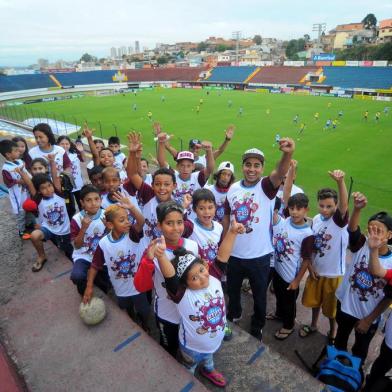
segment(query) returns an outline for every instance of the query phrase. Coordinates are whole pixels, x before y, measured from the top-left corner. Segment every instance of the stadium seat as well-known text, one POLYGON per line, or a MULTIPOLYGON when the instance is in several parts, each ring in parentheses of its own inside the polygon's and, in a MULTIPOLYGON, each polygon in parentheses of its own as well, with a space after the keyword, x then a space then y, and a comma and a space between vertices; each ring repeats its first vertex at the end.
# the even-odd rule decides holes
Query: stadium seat
POLYGON ((257 67, 253 66, 218 66, 211 71, 211 75, 207 80, 210 82, 233 82, 242 83, 254 72, 257 67))
POLYGON ((8 76, 4 75, 0 75, 0 92, 6 92, 13 91, 34 89, 54 87, 56 86, 54 82, 49 78, 49 74, 26 74, 22 75, 12 75, 8 76))
POLYGON ((319 67, 311 66, 300 67, 286 66, 271 66, 269 67, 262 67, 259 73, 258 73, 248 82, 251 83, 280 84, 302 84, 304 83, 303 79, 309 72, 316 73, 319 67))
POLYGON ((392 88, 392 67, 343 67, 325 66, 323 69, 325 79, 322 84, 330 85, 335 87, 350 88, 356 88, 387 89, 392 88))

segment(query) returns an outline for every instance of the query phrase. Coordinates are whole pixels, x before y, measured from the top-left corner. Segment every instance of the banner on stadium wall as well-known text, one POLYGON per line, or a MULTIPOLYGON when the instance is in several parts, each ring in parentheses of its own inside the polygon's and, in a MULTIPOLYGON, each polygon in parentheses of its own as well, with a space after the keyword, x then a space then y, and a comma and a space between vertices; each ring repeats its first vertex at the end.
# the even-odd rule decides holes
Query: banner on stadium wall
POLYGON ((359 66, 364 66, 368 67, 373 66, 373 61, 365 60, 367 61, 361 61, 359 62, 359 66))
POLYGON ((281 92, 286 94, 290 94, 293 90, 293 88, 289 87, 283 87, 282 89, 281 87, 281 92))
POLYGON ((304 66, 305 62, 303 61, 298 61, 286 60, 288 61, 284 61, 284 66, 298 66, 296 67, 304 66))
POLYGON ((392 101, 392 97, 382 96, 373 97, 376 99, 374 100, 381 101, 392 101))
POLYGON ((353 97, 354 99, 365 100, 369 100, 367 101, 373 100, 374 97, 369 95, 354 95, 353 97))
POLYGON ((331 66, 332 62, 330 61, 317 61, 316 64, 316 66, 331 66))
POLYGON ((269 89, 261 88, 257 88, 259 89, 254 90, 259 93, 263 93, 266 94, 270 92, 270 91, 269 89))
POLYGON ((388 61, 373 61, 373 66, 386 66, 388 65, 388 61))
POLYGON ((333 61, 336 59, 336 55, 331 53, 321 53, 313 56, 313 61, 333 61))
POLYGON ((359 61, 346 61, 346 66, 359 66, 359 61))
POLYGON ((296 90, 295 89, 292 93, 292 94, 297 95, 310 95, 310 90, 300 89, 296 90))
POLYGON ((279 89, 272 89, 271 88, 270 93, 276 94, 280 94, 281 92, 281 90, 279 89))
POLYGON ((337 61, 333 61, 332 63, 332 66, 345 66, 346 62, 347 61, 341 60, 337 61))

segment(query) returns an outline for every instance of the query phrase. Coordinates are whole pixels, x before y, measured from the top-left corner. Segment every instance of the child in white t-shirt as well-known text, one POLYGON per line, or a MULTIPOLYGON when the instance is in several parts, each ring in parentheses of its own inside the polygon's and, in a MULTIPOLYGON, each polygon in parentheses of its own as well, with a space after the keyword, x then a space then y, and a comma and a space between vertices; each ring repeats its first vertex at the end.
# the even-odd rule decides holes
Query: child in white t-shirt
MULTIPOLYGON (((348 225, 349 239, 349 247, 352 253, 352 260, 346 271, 341 284, 335 293, 338 300, 338 308, 336 318, 338 326, 335 341, 336 348, 340 350, 347 350, 347 343, 352 330, 356 328, 354 344, 351 351, 356 356, 365 361, 370 343, 377 330, 380 315, 391 303, 390 299, 384 296, 384 291, 387 281, 372 275, 369 264, 370 257, 374 244, 360 231, 359 224, 361 210, 368 204, 365 196, 358 192, 353 192, 353 199, 354 208, 348 225)), ((378 256, 382 267, 387 270, 392 268, 392 253, 387 243, 392 237, 392 219, 386 212, 379 212, 368 219, 368 230, 372 231, 371 227, 375 225, 380 231, 382 244, 378 249, 378 256)))
POLYGON ((16 142, 9 140, 2 140, 0 143, 0 153, 4 156, 6 160, 3 165, 2 170, 3 183, 7 186, 9 198, 11 204, 12 210, 16 217, 19 232, 19 236, 24 239, 30 239, 30 234, 26 232, 26 213, 22 206, 24 202, 28 197, 28 192, 24 182, 20 174, 15 169, 25 171, 25 166, 23 161, 19 159, 20 153, 16 142))
POLYGON ((108 141, 108 145, 109 149, 113 152, 115 160, 114 167, 116 167, 119 171, 123 170, 125 165, 126 159, 126 155, 122 152, 121 151, 121 144, 120 139, 116 136, 111 136, 108 141))
POLYGON ((141 321, 142 328, 148 331, 149 304, 145 293, 138 292, 134 285, 134 277, 139 265, 141 254, 141 250, 139 245, 139 241, 142 236, 142 231, 144 219, 137 207, 129 202, 118 205, 111 205, 105 211, 105 219, 107 228, 111 231, 100 240, 93 257, 91 266, 88 273, 86 289, 83 296, 83 302, 88 303, 91 299, 93 295, 93 286, 94 280, 98 273, 105 265, 108 271, 109 277, 116 295, 119 307, 127 311, 128 315, 136 321, 141 321), (127 209, 134 217, 136 223, 133 225, 129 222, 127 209), (135 317, 134 310, 136 310, 136 314, 139 320, 135 317))
POLYGON ((222 388, 227 384, 224 376, 214 368, 213 355, 219 348, 223 339, 226 320, 226 314, 224 296, 220 281, 225 265, 230 255, 232 245, 237 234, 245 231, 242 225, 234 222, 231 228, 223 241, 216 259, 210 266, 197 256, 181 248, 174 251, 175 259, 169 260, 166 254, 166 244, 164 238, 156 240, 155 255, 158 260, 160 268, 165 279, 166 290, 176 305, 181 318, 179 333, 180 349, 183 364, 193 373, 198 365, 202 365, 199 372, 215 385, 222 388))
MULTIPOLYGON (((73 267, 70 278, 77 287, 79 294, 83 296, 86 287, 87 279, 87 274, 90 267, 93 256, 100 240, 106 233, 106 228, 104 224, 104 211, 101 207, 101 199, 99 190, 91 185, 86 185, 81 188, 80 197, 82 208, 80 212, 73 216, 70 223, 71 233, 71 240, 73 243, 74 251, 72 256, 73 262, 73 267)), ((95 284, 106 293, 110 285, 107 269, 99 272, 95 284)))
POLYGON ((32 267, 32 271, 36 272, 40 271, 47 260, 43 244, 44 241, 50 240, 64 252, 68 258, 72 260, 72 255, 73 249, 70 239, 70 221, 67 213, 66 202, 61 192, 61 183, 57 173, 55 154, 47 154, 51 170, 52 179, 46 174, 36 174, 32 179, 23 171, 19 171, 30 192, 34 202, 36 203, 40 228, 35 230, 31 234, 31 241, 38 254, 38 257, 32 267))
POLYGON ((287 206, 289 217, 285 219, 279 216, 274 216, 273 237, 273 241, 275 252, 275 271, 273 279, 273 285, 276 297, 276 307, 275 318, 283 320, 283 327, 276 331, 275 338, 279 340, 285 340, 294 330, 296 311, 296 302, 299 292, 299 284, 311 261, 313 242, 313 234, 311 229, 306 220, 306 216, 308 212, 309 199, 304 193, 297 193, 288 199, 287 206))

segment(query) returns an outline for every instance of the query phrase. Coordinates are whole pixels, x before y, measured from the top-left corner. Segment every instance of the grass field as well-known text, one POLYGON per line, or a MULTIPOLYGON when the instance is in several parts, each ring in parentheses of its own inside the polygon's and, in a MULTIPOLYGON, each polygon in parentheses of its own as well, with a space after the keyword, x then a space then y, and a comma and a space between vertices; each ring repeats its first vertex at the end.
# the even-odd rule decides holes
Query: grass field
MULTIPOLYGON (((392 167, 392 111, 387 117, 383 112, 386 102, 321 97, 250 93, 239 91, 212 91, 207 96, 205 90, 170 89, 141 92, 136 95, 132 94, 109 96, 91 96, 78 99, 25 105, 26 110, 46 112, 50 118, 55 114, 58 119, 80 124, 85 118, 96 130, 99 138, 99 121, 104 139, 114 134, 114 123, 123 143, 127 143, 125 134, 131 129, 142 131, 145 154, 154 153, 155 149, 152 132, 152 124, 147 117, 147 111, 153 112, 153 120, 161 123, 165 131, 174 135, 171 143, 179 149, 181 137, 185 150, 190 137, 211 140, 216 147, 223 140, 225 126, 235 123, 236 131, 234 139, 225 153, 218 161, 230 160, 235 164, 237 176, 240 176, 240 158, 244 150, 253 147, 261 148, 266 156, 265 173, 270 172, 280 155, 278 149, 274 146, 275 134, 294 138, 297 146, 295 157, 298 161, 298 174, 296 183, 304 189, 311 199, 311 213, 315 212, 315 193, 320 187, 334 186, 326 171, 340 168, 346 172, 348 185, 350 175, 354 180, 353 190, 363 191, 368 197, 369 203, 365 216, 380 210, 392 211, 392 176, 389 171, 392 167), (336 130, 323 130, 326 120, 337 118, 339 109, 344 111, 336 130), (307 125, 303 135, 298 135, 299 125, 302 121, 307 125), (201 97, 204 102, 198 115, 195 109, 201 97), (375 122, 374 117, 376 110, 382 113, 379 123, 375 122), (369 110, 369 121, 362 120, 364 110, 369 110), (320 119, 316 122, 313 117, 315 112, 320 112, 320 119), (238 108, 243 106, 243 117, 238 117, 238 108), (298 125, 293 123, 293 116, 299 115, 298 125), (137 111, 132 110, 133 103, 137 103, 137 111), (232 108, 228 107, 228 100, 232 100, 232 108), (162 94, 167 99, 161 103, 162 94)), ((23 106, 17 106, 22 120, 25 112, 23 106)))

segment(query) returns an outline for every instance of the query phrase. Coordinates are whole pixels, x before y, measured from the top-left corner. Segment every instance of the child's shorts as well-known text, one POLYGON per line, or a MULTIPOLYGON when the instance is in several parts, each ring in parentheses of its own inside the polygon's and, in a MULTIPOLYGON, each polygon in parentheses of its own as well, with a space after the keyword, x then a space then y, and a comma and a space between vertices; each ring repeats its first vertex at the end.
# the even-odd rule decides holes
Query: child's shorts
POLYGON ((71 258, 72 256, 73 248, 71 243, 70 234, 60 235, 52 233, 50 230, 44 227, 42 227, 38 230, 41 230, 44 235, 44 241, 46 241, 50 240, 67 255, 67 257, 71 258))
POLYGON ((329 318, 336 318, 337 303, 337 299, 335 293, 341 282, 343 277, 335 277, 331 278, 327 277, 319 277, 318 280, 314 280, 309 275, 306 281, 302 299, 302 303, 305 307, 316 308, 322 308, 323 315, 329 318))

